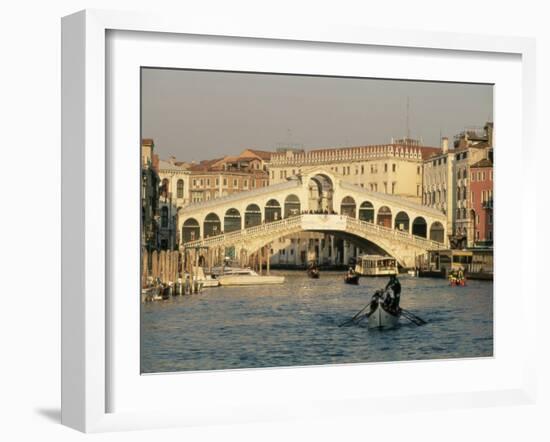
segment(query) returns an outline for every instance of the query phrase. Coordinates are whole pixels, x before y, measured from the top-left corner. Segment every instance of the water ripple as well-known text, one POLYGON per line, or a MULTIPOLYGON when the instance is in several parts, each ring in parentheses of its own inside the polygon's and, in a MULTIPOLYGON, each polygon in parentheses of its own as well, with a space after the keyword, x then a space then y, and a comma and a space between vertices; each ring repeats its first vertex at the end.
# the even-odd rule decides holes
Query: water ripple
POLYGON ((367 321, 348 327, 337 327, 344 321, 350 318, 368 302, 373 291, 385 284, 385 280, 363 278, 359 287, 343 284, 341 275, 326 272, 319 280, 306 279, 301 273, 287 276, 287 283, 281 286, 251 287, 225 287, 205 290, 202 294, 175 298, 167 301, 142 305, 141 330, 141 357, 142 371, 146 373, 194 370, 204 370, 386 361, 493 356, 493 286, 492 282, 470 281, 467 287, 451 288, 444 280, 402 277, 402 306, 429 322, 420 328, 403 318, 398 328, 386 331, 367 330, 367 321))

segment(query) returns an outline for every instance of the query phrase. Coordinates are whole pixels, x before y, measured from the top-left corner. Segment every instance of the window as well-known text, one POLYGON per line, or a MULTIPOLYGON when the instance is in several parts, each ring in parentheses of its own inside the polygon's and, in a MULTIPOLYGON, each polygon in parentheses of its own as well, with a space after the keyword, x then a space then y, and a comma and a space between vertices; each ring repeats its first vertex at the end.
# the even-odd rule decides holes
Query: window
POLYGON ((239 180, 235 179, 233 181, 233 186, 234 188, 238 187, 238 181, 239 180))
POLYGON ((216 187, 219 186, 219 178, 216 178, 215 183, 216 187))
POLYGON ((392 185, 392 192, 390 193, 394 194, 395 192, 396 186, 396 182, 393 182, 392 185))
POLYGON ((364 165, 361 165, 361 174, 364 174, 364 165))
POLYGON ((223 186, 226 187, 227 187, 228 183, 227 178, 223 178, 223 186))
POLYGON ((387 182, 384 182, 384 192, 387 193, 388 193, 388 191, 387 182))
POLYGON ((243 186, 245 189, 248 188, 248 180, 245 179, 243 182, 243 186))
POLYGON ((473 171, 471 174, 471 180, 472 182, 475 181, 475 174, 473 171))
POLYGON ((210 187, 211 183, 211 180, 209 179, 207 179, 206 183, 207 181, 207 187, 210 187))
POLYGON ((197 180, 195 179, 192 180, 193 187, 196 187, 197 180))
POLYGON ((392 172, 396 172, 396 164, 392 164, 392 172))
POLYGON ((184 196, 184 183, 182 179, 181 179, 177 181, 177 198, 183 198, 184 196))
POLYGON ((349 176, 350 172, 350 168, 351 167, 347 166, 347 173, 349 176))
POLYGON ((388 170, 388 165, 386 162, 384 165, 384 172, 387 172, 388 170))
POLYGON ((417 166, 417 175, 420 175, 421 171, 421 167, 419 166, 417 166))
POLYGON ((165 228, 168 227, 168 208, 166 207, 162 207, 161 212, 161 227, 165 228))

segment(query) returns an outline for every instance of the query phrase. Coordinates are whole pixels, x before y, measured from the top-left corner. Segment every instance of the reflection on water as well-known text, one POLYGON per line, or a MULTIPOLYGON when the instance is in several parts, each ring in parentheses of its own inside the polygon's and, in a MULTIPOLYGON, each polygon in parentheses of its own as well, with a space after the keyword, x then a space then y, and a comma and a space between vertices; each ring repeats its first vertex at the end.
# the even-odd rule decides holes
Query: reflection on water
POLYGON ((469 281, 467 287, 450 287, 446 280, 401 276, 402 289, 401 306, 428 321, 427 325, 418 327, 401 317, 399 328, 385 331, 368 330, 365 323, 359 326, 337 327, 340 323, 351 317, 368 302, 373 291, 385 285, 386 279, 362 278, 358 287, 344 284, 341 274, 324 272, 319 280, 308 279, 302 272, 288 274, 284 285, 247 287, 223 287, 207 289, 201 294, 174 298, 168 301, 142 304, 141 323, 141 365, 143 373, 322 364, 493 356, 493 282, 469 281))

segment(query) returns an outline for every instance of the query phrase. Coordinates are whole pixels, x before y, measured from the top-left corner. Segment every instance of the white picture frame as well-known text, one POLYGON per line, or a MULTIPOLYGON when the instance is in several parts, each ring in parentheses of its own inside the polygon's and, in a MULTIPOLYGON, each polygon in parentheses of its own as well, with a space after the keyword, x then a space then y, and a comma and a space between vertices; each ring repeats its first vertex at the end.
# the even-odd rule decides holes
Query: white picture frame
MULTIPOLYGON (((312 400, 310 408, 300 406, 283 408, 280 401, 255 413, 253 391, 235 404, 238 415, 198 406, 193 414, 164 405, 152 411, 112 411, 108 396, 113 388, 109 374, 114 360, 108 337, 113 318, 108 298, 110 256, 108 250, 110 235, 109 157, 107 149, 106 121, 109 117, 106 96, 107 31, 147 32, 177 35, 211 36, 282 41, 291 46, 300 42, 338 44, 342 47, 364 45, 386 48, 418 49, 483 54, 510 54, 521 58, 521 121, 518 121, 521 147, 522 168, 529 167, 529 158, 535 158, 534 132, 535 86, 535 45, 533 39, 408 31, 395 32, 374 29, 308 25, 297 29, 276 24, 269 28, 256 26, 252 23, 235 25, 194 21, 181 22, 178 18, 107 11, 87 10, 62 18, 62 367, 62 423, 85 432, 192 425, 225 422, 243 422, 302 417, 371 413, 374 408, 362 393, 352 397, 334 391, 325 398, 312 400)), ((497 405, 503 403, 533 403, 535 395, 535 324, 533 320, 520 331, 520 339, 526 344, 521 357, 522 375, 497 388, 464 390, 460 393, 445 391, 423 395, 407 395, 391 389, 376 401, 376 410, 406 410, 416 406, 426 409, 497 405)), ((526 256, 535 256, 534 245, 526 242, 520 248, 522 260, 519 301, 525 309, 536 290, 535 281, 526 277, 528 270, 526 256)), ((225 384, 234 381, 258 386, 265 382, 266 371, 255 371, 246 376, 239 371, 217 375, 217 379, 225 384)), ((322 373, 330 378, 340 369, 359 377, 367 370, 374 371, 374 366, 355 365, 351 367, 326 368, 322 373)), ((531 181, 524 179, 517 191, 526 207, 536 207, 536 192, 527 192, 531 181)), ((303 380, 311 374, 311 369, 273 370, 288 380, 293 377, 303 380)), ((474 361, 465 361, 459 368, 476 370, 474 361)), ((171 379, 165 376, 162 383, 170 385, 171 379)), ((409 364, 407 370, 414 370, 414 364, 409 364)), ((200 377, 194 375, 194 381, 200 382, 200 377)))

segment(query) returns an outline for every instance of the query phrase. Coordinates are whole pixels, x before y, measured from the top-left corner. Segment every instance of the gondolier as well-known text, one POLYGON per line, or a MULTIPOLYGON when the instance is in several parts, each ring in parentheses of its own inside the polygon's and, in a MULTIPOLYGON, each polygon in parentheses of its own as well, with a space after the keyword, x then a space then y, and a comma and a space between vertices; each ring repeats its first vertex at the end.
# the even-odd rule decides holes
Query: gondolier
POLYGON ((389 308, 396 312, 399 308, 400 297, 401 291, 401 285, 396 275, 391 275, 389 280, 385 288, 385 293, 386 291, 387 296, 391 297, 391 301, 389 304, 389 308))

